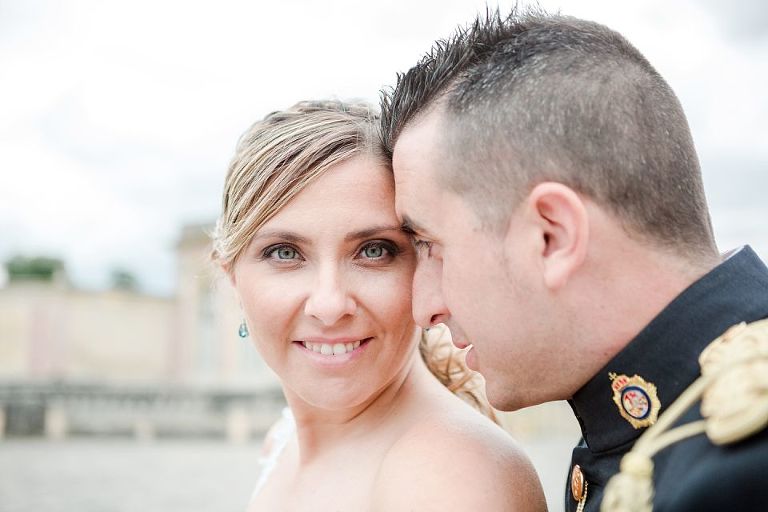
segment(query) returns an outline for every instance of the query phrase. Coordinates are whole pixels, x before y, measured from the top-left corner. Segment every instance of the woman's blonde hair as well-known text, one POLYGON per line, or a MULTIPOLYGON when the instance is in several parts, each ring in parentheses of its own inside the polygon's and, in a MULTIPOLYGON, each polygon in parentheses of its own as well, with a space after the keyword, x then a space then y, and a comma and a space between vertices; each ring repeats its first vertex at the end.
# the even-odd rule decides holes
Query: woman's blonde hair
POLYGON ((494 410, 488 401, 485 394, 485 382, 481 375, 468 367, 465 362, 465 354, 453 345, 449 330, 442 323, 427 330, 423 330, 419 348, 421 356, 431 373, 448 389, 495 422, 499 423, 494 410))
MULTIPOLYGON (((226 176, 222 201, 222 211, 213 234, 212 259, 228 272, 256 233, 265 223, 303 190, 335 165, 359 155, 368 155, 388 165, 381 142, 378 114, 369 104, 334 101, 303 101, 283 111, 274 112, 254 124, 241 136, 226 176)), ((430 371, 450 390, 495 420, 492 409, 485 398, 480 377, 466 367, 462 355, 451 343, 446 331, 434 329, 423 334, 419 347, 421 355, 430 371)))

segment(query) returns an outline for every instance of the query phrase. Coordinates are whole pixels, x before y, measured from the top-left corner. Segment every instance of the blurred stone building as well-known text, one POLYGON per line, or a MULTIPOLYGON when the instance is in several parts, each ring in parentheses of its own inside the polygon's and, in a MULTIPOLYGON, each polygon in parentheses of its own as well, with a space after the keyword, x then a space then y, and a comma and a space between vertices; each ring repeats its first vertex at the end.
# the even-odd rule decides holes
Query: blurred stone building
POLYGON ((242 438, 264 429, 283 404, 277 380, 249 342, 238 337, 237 331, 241 318, 231 285, 209 264, 210 243, 205 226, 186 226, 177 245, 178 275, 176 295, 169 298, 150 296, 136 290, 129 276, 118 274, 113 289, 102 291, 82 291, 69 284, 63 265, 55 260, 36 259, 8 261, 8 282, 0 291, 0 433, 65 435, 73 433, 102 433, 125 432, 150 436, 177 433, 211 435, 223 434, 242 438), (174 410, 179 408, 178 425, 174 425, 174 410))
POLYGON ((221 271, 215 268, 210 261, 210 239, 207 233, 211 226, 194 225, 185 227, 177 247, 179 277, 174 321, 174 333, 169 360, 171 364, 169 371, 172 379, 190 384, 231 388, 257 389, 277 386, 276 377, 260 358, 250 342, 239 337, 238 330, 242 317, 232 287, 221 271))

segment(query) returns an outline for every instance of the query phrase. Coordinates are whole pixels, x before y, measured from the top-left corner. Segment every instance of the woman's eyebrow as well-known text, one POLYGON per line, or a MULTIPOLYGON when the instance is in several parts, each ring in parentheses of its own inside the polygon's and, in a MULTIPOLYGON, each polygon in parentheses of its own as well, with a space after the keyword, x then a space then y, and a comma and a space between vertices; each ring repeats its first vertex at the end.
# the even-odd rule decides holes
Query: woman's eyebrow
POLYGON ((401 227, 397 225, 388 225, 384 226, 378 226, 349 233, 345 237, 346 242, 357 240, 374 237, 383 233, 390 232, 402 233, 401 227))
POLYGON ((253 239, 256 240, 256 239, 275 238, 284 240, 290 242, 300 244, 306 244, 310 243, 309 239, 298 234, 293 232, 287 231, 263 231, 256 234, 253 239))

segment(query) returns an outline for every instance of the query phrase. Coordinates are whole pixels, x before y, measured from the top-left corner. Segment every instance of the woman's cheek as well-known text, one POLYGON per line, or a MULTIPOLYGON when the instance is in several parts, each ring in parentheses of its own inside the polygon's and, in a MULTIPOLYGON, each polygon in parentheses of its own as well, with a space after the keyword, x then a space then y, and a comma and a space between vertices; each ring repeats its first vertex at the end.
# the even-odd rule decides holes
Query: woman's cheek
POLYGON ((291 328, 295 321, 296 314, 300 309, 300 298, 289 293, 290 288, 283 286, 272 286, 262 281, 264 285, 255 290, 247 297, 241 296, 242 303, 248 321, 251 341, 255 344, 257 349, 265 359, 269 359, 268 353, 279 350, 280 345, 286 345, 292 333, 291 328))
POLYGON ((412 295, 412 273, 406 271, 390 272, 384 275, 382 280, 374 286, 367 287, 371 295, 371 300, 376 302, 376 307, 374 310, 380 312, 385 319, 387 323, 393 326, 399 323, 406 323, 412 321, 412 313, 411 309, 412 295))

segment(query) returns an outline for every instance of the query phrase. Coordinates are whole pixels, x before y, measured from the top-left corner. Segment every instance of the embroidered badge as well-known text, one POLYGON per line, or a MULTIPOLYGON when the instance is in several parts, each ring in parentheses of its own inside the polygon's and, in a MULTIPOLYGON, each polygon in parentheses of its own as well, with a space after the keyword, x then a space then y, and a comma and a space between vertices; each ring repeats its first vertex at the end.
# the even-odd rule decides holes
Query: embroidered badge
POLYGON ((612 380, 613 399, 617 406, 621 415, 636 429, 647 427, 652 425, 656 422, 661 405, 657 395, 656 386, 637 375, 630 377, 611 372, 608 377, 612 380))

